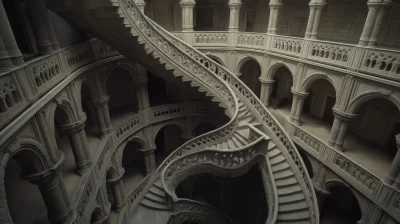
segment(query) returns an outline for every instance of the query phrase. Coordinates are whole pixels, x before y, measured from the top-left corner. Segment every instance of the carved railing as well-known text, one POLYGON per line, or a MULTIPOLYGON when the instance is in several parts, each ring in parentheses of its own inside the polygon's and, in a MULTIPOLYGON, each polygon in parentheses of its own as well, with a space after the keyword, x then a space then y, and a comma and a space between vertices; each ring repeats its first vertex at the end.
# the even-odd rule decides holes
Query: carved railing
POLYGON ((351 59, 352 59, 356 49, 355 46, 349 45, 340 44, 318 41, 313 41, 308 52, 308 58, 325 63, 343 66, 344 67, 351 67, 351 59))
POLYGON ((227 216, 223 213, 215 208, 205 203, 195 201, 188 199, 178 199, 174 204, 174 210, 175 216, 179 216, 181 221, 193 221, 201 223, 230 224, 238 224, 238 222, 227 216))
POLYGON ((201 172, 201 167, 205 166, 209 167, 210 166, 214 167, 218 170, 225 170, 227 171, 238 170, 248 165, 256 157, 265 153, 268 147, 269 139, 266 140, 264 137, 260 137, 260 138, 248 145, 234 151, 227 152, 214 149, 206 149, 201 151, 188 154, 179 158, 168 164, 168 165, 162 172, 161 179, 165 190, 176 202, 177 198, 174 191, 178 184, 189 176, 196 174, 196 168, 197 172, 201 172))
POLYGON ((218 45, 216 46, 224 45, 228 45, 228 33, 224 32, 202 32, 200 33, 194 33, 194 42, 195 46, 208 45, 218 45))
POLYGON ((303 39, 299 38, 280 36, 274 36, 273 35, 270 49, 273 51, 294 56, 300 56, 301 53, 303 49, 303 45, 304 45, 303 39))
POLYGON ((365 53, 365 55, 362 61, 360 70, 365 72, 377 74, 388 77, 393 78, 400 79, 400 52, 391 51, 387 50, 379 49, 368 49, 365 53))
POLYGON ((293 166, 297 166, 298 168, 297 175, 304 181, 300 181, 300 185, 307 189, 304 193, 307 195, 306 199, 309 205, 311 217, 313 223, 318 223, 319 221, 318 206, 314 189, 310 178, 307 172, 303 161, 289 136, 271 113, 267 109, 263 103, 258 98, 249 88, 232 73, 225 68, 203 54, 186 43, 178 39, 158 25, 153 23, 153 26, 157 28, 159 32, 163 32, 164 36, 169 38, 175 45, 184 51, 189 53, 193 58, 206 64, 214 74, 224 80, 236 92, 238 97, 240 98, 252 109, 253 115, 257 116, 263 123, 269 135, 275 137, 271 139, 277 142, 278 148, 282 150, 283 154, 293 166))
MULTIPOLYGON (((237 119, 238 109, 237 99, 235 95, 226 83, 214 75, 214 73, 217 67, 206 60, 201 60, 195 57, 192 52, 183 50, 175 45, 176 38, 172 41, 164 36, 166 35, 155 28, 140 11, 133 0, 119 0, 120 5, 123 12, 138 34, 140 39, 144 40, 147 46, 155 50, 151 53, 156 57, 160 57, 185 74, 186 78, 190 78, 194 81, 201 84, 202 88, 206 88, 218 98, 222 100, 221 104, 226 108, 227 115, 232 118, 229 122, 220 128, 195 138, 187 142, 169 155, 151 176, 145 189, 149 189, 152 183, 160 177, 161 172, 166 166, 169 163, 175 159, 186 154, 203 149, 215 142, 223 141, 231 137, 236 129, 238 121, 237 119)), ((135 206, 128 206, 123 214, 123 218, 119 221, 124 222, 131 209, 135 206)), ((142 193, 141 197, 145 196, 142 193)))
POLYGON ((185 104, 168 104, 170 105, 165 105, 157 107, 151 109, 151 116, 153 120, 163 119, 164 117, 168 117, 175 116, 179 115, 184 112, 185 106, 185 104))
POLYGON ((238 37, 237 42, 238 46, 242 46, 240 45, 251 47, 261 48, 265 46, 266 42, 266 35, 257 33, 239 33, 237 39, 238 37))

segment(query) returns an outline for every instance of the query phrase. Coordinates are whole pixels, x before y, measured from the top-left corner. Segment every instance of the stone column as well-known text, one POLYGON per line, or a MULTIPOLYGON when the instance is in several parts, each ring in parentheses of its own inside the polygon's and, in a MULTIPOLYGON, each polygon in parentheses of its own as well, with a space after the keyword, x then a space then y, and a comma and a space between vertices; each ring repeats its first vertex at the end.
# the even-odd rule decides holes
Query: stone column
POLYGON ((49 53, 59 49, 59 45, 52 24, 48 11, 45 5, 45 0, 30 0, 28 2, 31 14, 31 17, 37 44, 38 50, 43 54, 49 53))
POLYGON ((144 12, 145 4, 146 4, 144 0, 135 0, 135 2, 140 11, 144 14, 144 12))
POLYGON ((373 29, 374 28, 378 12, 381 4, 380 1, 376 0, 369 0, 367 4, 369 9, 368 13, 364 26, 360 39, 359 44, 361 46, 366 46, 368 43, 370 39, 373 29))
POLYGON ((114 209, 116 212, 120 212, 125 205, 126 201, 126 197, 124 191, 124 187, 122 179, 124 172, 121 173, 117 178, 107 180, 107 184, 110 186, 114 200, 114 209))
POLYGON ((265 106, 268 106, 271 94, 275 80, 265 80, 261 78, 259 78, 259 80, 261 83, 261 92, 260 99, 265 106))
POLYGON ((393 185, 396 189, 400 190, 400 147, 400 134, 399 134, 395 136, 398 150, 394 159, 390 167, 387 175, 385 178, 385 182, 386 182, 391 185, 393 184, 393 185))
POLYGON ((144 153, 144 157, 145 165, 146 175, 147 175, 155 171, 157 167, 155 159, 155 157, 154 153, 156 149, 156 146, 152 146, 154 147, 149 147, 151 148, 140 150, 144 153))
POLYGON ((298 92, 292 89, 293 96, 292 109, 291 107, 290 117, 290 121, 296 124, 297 125, 301 125, 301 115, 303 108, 305 98, 308 96, 308 93, 298 92))
POLYGON ((37 185, 40 191, 47 209, 49 221, 53 224, 69 224, 73 223, 75 216, 74 212, 72 208, 66 188, 60 170, 64 157, 54 166, 54 167, 41 173, 27 176, 22 176, 23 179, 27 180, 33 184, 37 185))
POLYGON ((96 109, 96 112, 98 120, 101 137, 103 137, 111 133, 112 129, 113 129, 109 112, 108 104, 109 98, 108 96, 104 96, 103 98, 96 100, 93 103, 96 109))
POLYGON ((22 65, 24 62, 22 55, 19 49, 17 44, 11 27, 6 13, 3 4, 0 0, 0 72, 10 69, 16 66, 22 65))
POLYGON ((281 8, 282 4, 281 0, 270 0, 269 7, 270 5, 270 13, 268 29, 267 33, 270 34, 277 34, 277 29, 279 14, 280 6, 281 8))
POLYGON ((88 170, 91 166, 91 160, 90 158, 87 140, 84 128, 85 126, 85 122, 86 118, 85 118, 76 123, 67 125, 61 126, 61 130, 65 132, 68 135, 74 156, 74 157, 76 164, 76 171, 80 174, 82 174, 88 170))
POLYGON ((315 8, 312 4, 312 2, 309 3, 310 8, 310 12, 309 14, 307 26, 305 36, 305 38, 310 38, 314 23, 316 11, 316 6, 315 8))
POLYGON ((333 111, 335 118, 331 131, 328 143, 330 146, 335 148, 341 151, 343 151, 343 149, 344 139, 347 132, 349 122, 357 115, 353 114, 349 114, 338 110, 334 108, 333 107, 333 111))
MULTIPOLYGON (((315 7, 315 16, 313 24, 313 26, 311 34, 311 39, 316 39, 318 38, 319 30, 319 26, 321 19, 321 15, 323 8, 324 7, 326 3, 323 1, 321 1, 319 2, 311 4, 313 5, 312 7, 315 7)), ((309 6, 311 7, 311 5, 309 6)))
POLYGON ((241 4, 242 6, 241 0, 229 0, 230 15, 229 28, 229 32, 238 32, 239 30, 239 22, 240 12, 241 4))
POLYGON ((193 31, 193 20, 194 22, 193 15, 193 10, 196 3, 195 0, 181 0, 180 3, 182 10, 182 31, 185 32, 189 32, 193 31))
POLYGON ((143 67, 140 65, 136 65, 136 66, 138 73, 138 77, 135 81, 134 85, 136 86, 136 94, 138 98, 139 112, 143 112, 149 109, 150 107, 149 97, 148 92, 148 85, 147 70, 143 67))
POLYGON ((382 27, 382 23, 388 7, 389 6, 392 4, 391 0, 386 0, 389 2, 384 2, 379 9, 374 26, 372 31, 371 36, 369 40, 368 46, 376 46, 376 45, 378 41, 378 37, 380 33, 380 31, 382 27))

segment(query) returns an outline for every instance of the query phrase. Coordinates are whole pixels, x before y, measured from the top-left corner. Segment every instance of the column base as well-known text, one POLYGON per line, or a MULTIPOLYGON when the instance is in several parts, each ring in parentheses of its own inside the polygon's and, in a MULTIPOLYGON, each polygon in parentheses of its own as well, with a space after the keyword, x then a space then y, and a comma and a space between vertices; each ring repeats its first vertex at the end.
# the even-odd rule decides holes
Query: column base
POLYGON ((82 175, 89 170, 90 170, 90 169, 92 166, 92 162, 91 160, 87 160, 87 161, 80 163, 82 164, 77 164, 76 171, 79 175, 82 175))
POLYGON ((339 151, 344 152, 343 146, 341 145, 337 145, 337 143, 334 147, 335 149, 339 151))

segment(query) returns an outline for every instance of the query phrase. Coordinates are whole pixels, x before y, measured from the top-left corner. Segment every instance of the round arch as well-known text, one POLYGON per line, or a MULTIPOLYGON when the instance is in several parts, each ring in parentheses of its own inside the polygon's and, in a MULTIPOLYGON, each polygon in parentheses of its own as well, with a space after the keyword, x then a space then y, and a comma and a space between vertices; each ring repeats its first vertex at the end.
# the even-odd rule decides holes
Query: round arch
POLYGON ((171 126, 176 127, 180 130, 182 134, 185 133, 185 128, 182 124, 178 122, 172 121, 173 122, 168 122, 161 125, 156 128, 153 133, 154 133, 153 138, 155 139, 157 135, 158 135, 161 130, 168 126, 171 126))
POLYGON ((382 98, 380 99, 385 99, 393 103, 398 109, 400 112, 400 98, 391 93, 387 94, 385 94, 378 90, 372 90, 360 94, 353 99, 349 104, 349 107, 348 112, 352 114, 356 113, 356 112, 362 105, 368 101, 373 99, 377 99, 382 98))
POLYGON ((224 62, 220 57, 215 54, 211 53, 207 52, 209 53, 206 53, 206 57, 207 56, 222 66, 225 67, 225 63, 224 62))
POLYGON ((269 68, 269 69, 265 78, 267 79, 265 80, 273 80, 275 76, 277 71, 283 67, 287 69, 291 74, 294 81, 294 79, 293 72, 289 66, 282 62, 278 62, 274 64, 269 68))
POLYGON ((263 63, 260 63, 258 59, 252 56, 248 55, 246 56, 239 61, 239 63, 238 63, 236 68, 237 74, 240 74, 240 71, 243 66, 243 65, 249 61, 255 61, 258 65, 260 68, 261 74, 262 72, 261 68, 262 70, 261 64, 263 63))
POLYGON ((292 89, 294 84, 294 78, 293 74, 288 66, 282 63, 276 63, 270 70, 270 74, 268 74, 269 80, 273 80, 273 87, 270 96, 269 100, 271 104, 275 106, 276 108, 287 107, 289 108, 292 103, 293 97, 292 93, 292 89))
POLYGON ((243 64, 239 67, 238 73, 240 74, 239 79, 245 84, 252 90, 254 94, 260 97, 261 91, 261 84, 259 78, 261 77, 262 73, 262 69, 259 62, 255 59, 251 57, 249 57, 242 60, 243 64))
POLYGON ((338 98, 338 94, 340 89, 333 79, 330 78, 327 74, 319 73, 315 73, 308 77, 301 83, 300 87, 300 91, 303 92, 307 92, 311 85, 317 81, 322 79, 328 81, 333 87, 335 91, 335 97, 338 98))
POLYGON ((108 80, 110 75, 114 73, 116 70, 120 69, 125 70, 132 80, 136 79, 135 78, 135 74, 137 73, 137 70, 134 64, 134 63, 126 61, 120 61, 118 62, 114 62, 111 66, 111 67, 106 70, 101 80, 102 80, 102 86, 105 91, 106 89, 108 80))

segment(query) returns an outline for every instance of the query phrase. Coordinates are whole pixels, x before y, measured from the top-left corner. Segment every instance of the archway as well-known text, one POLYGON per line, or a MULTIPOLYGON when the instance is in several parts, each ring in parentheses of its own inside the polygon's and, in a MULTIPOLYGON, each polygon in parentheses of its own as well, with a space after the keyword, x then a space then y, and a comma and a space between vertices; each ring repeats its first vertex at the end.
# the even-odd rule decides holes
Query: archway
POLYGON ((351 190, 343 186, 338 185, 330 188, 330 194, 324 201, 321 207, 320 214, 321 223, 331 223, 352 224, 356 224, 361 218, 361 210, 359 205, 357 199, 351 190))
POLYGON ((144 155, 141 150, 145 147, 136 141, 129 141, 126 145, 123 151, 122 160, 122 167, 124 168, 125 172, 123 176, 124 187, 126 193, 130 193, 129 191, 136 188, 141 181, 145 176, 145 172, 144 155))
POLYGON ((192 176, 180 183, 176 189, 176 193, 179 198, 186 198, 207 203, 218 209, 239 223, 265 224, 268 217, 268 205, 261 173, 257 165, 256 165, 243 175, 232 177, 221 177, 206 173, 192 176))
POLYGON ((293 76, 288 68, 284 66, 283 66, 279 68, 278 68, 274 74, 273 77, 274 82, 273 87, 271 94, 270 101, 270 105, 271 105, 277 108, 290 108, 293 98, 291 91, 291 89, 293 85, 293 76))
POLYGON ((58 150, 64 153, 65 157, 62 166, 62 171, 63 178, 66 184, 66 188, 68 193, 72 193, 77 186, 80 179, 80 175, 78 175, 80 168, 78 165, 81 159, 83 163, 85 159, 83 155, 78 158, 76 152, 83 153, 82 150, 88 150, 84 149, 80 141, 80 137, 77 137, 78 133, 71 133, 71 130, 65 129, 65 127, 73 123, 72 116, 66 110, 63 106, 58 106, 55 111, 54 122, 54 127, 55 139, 57 146, 58 150), (73 134, 76 137, 72 137, 73 134))
POLYGON ((353 157, 360 162, 368 164, 368 166, 378 174, 385 176, 391 164, 394 157, 398 151, 395 139, 395 135, 400 134, 400 111, 392 102, 384 98, 375 98, 364 102, 355 109, 354 113, 359 114, 350 123, 348 132, 345 139, 344 144, 345 152, 358 155, 353 157))
POLYGON ((260 83, 259 78, 261 75, 261 68, 258 63, 258 62, 252 59, 250 59, 244 63, 241 67, 239 71, 240 75, 240 79, 254 92, 257 97, 260 97, 261 88, 261 84, 260 83))
POLYGON ((22 155, 26 157, 22 160, 17 156, 8 161, 5 170, 4 184, 8 207, 12 220, 14 224, 24 224, 31 223, 50 224, 48 218, 47 209, 41 194, 37 186, 30 183, 24 180, 20 177, 20 174, 23 170, 23 166, 25 166, 33 172, 35 171, 35 167, 30 164, 33 159, 32 155, 22 155))
POLYGON ((157 134, 155 139, 155 143, 157 148, 155 151, 155 157, 157 166, 161 164, 166 157, 172 152, 181 146, 184 142, 182 138, 181 137, 183 133, 183 130, 178 126, 174 124, 170 124, 166 126, 165 126, 159 130, 157 134))
POLYGON ((158 77, 154 75, 150 72, 148 71, 147 75, 148 79, 148 92, 150 105, 151 107, 163 105, 167 104, 171 104, 179 102, 181 97, 185 94, 181 94, 181 89, 174 83, 165 81, 163 78, 158 77))
POLYGON ((196 126, 195 130, 194 131, 195 136, 198 136, 209 132, 216 129, 216 127, 214 125, 207 122, 203 122, 196 126))
POLYGON ((130 113, 137 113, 138 109, 138 104, 137 99, 136 92, 134 88, 132 88, 133 83, 133 79, 128 70, 121 68, 115 68, 108 76, 106 85, 106 89, 107 93, 110 98, 108 103, 110 114, 112 120, 118 119, 118 118, 130 113))

